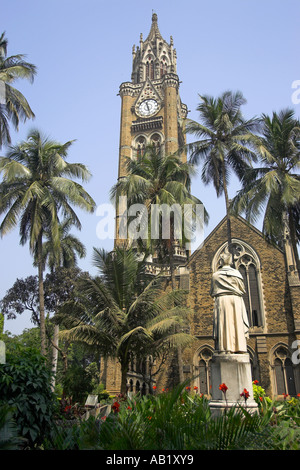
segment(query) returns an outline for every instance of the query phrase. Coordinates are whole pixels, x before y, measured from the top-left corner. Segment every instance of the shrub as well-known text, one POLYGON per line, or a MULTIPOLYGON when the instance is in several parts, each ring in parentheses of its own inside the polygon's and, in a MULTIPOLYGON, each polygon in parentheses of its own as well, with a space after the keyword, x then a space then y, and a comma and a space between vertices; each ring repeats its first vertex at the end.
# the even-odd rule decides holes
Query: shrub
POLYGON ((13 408, 9 407, 9 405, 1 405, 0 408, 0 450, 17 450, 21 448, 24 444, 24 440, 19 435, 19 431, 17 426, 13 417, 13 408))
POLYGON ((267 449, 272 446, 271 437, 271 431, 268 426, 268 420, 259 414, 252 414, 242 407, 231 408, 222 416, 212 417, 209 403, 205 398, 198 395, 192 396, 181 386, 169 392, 152 397, 136 397, 130 401, 120 401, 119 406, 115 406, 112 413, 105 420, 100 429, 100 442, 104 449, 109 450, 211 450, 253 449, 267 449))
POLYGON ((65 376, 63 381, 63 385, 64 395, 71 398, 73 404, 77 402, 83 405, 88 395, 92 391, 92 386, 88 372, 87 373, 81 365, 72 364, 68 369, 65 376))
POLYGON ((6 364, 0 364, 0 405, 8 405, 14 409, 13 414, 20 436, 26 439, 29 447, 32 448, 39 445, 50 431, 54 412, 54 396, 51 390, 51 374, 46 365, 45 359, 37 350, 33 349, 16 346, 15 352, 11 351, 7 354, 6 364))
POLYGON ((100 403, 102 401, 106 401, 110 398, 110 394, 109 393, 105 388, 103 384, 99 384, 93 388, 92 393, 92 394, 97 395, 98 395, 98 399, 100 403))

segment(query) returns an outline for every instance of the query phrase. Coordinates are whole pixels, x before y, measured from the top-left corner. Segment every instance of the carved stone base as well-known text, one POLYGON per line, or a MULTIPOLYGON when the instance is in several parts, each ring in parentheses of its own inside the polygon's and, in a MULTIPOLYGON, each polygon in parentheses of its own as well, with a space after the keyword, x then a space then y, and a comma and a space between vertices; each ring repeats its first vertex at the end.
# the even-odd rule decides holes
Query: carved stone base
POLYGON ((247 353, 240 354, 222 353, 214 352, 212 359, 211 368, 212 398, 210 402, 210 407, 213 415, 222 413, 224 409, 239 405, 246 407, 247 410, 253 412, 259 408, 253 397, 253 392, 251 368, 249 354, 247 353), (228 388, 226 392, 226 397, 219 387, 219 385, 225 383, 228 388), (249 397, 245 403, 244 397, 239 396, 246 389, 249 393, 249 397))

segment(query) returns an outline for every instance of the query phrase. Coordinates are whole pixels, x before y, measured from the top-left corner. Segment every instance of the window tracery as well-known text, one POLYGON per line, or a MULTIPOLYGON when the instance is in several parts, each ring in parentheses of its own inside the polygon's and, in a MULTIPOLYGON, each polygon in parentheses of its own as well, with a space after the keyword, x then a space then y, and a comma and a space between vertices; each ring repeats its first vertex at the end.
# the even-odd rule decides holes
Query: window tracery
POLYGON ((286 394, 292 396, 296 396, 296 389, 295 382, 294 369, 293 365, 288 348, 283 345, 279 345, 273 354, 273 369, 274 377, 275 393, 278 395, 282 395, 286 394))

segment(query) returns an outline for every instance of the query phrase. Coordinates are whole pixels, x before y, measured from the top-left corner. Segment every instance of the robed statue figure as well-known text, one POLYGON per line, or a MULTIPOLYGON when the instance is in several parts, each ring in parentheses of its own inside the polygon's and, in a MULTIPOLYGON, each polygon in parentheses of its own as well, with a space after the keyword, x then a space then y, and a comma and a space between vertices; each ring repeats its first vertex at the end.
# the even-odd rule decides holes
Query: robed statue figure
POLYGON ((243 297, 245 290, 243 278, 239 271, 231 267, 232 256, 229 252, 225 252, 221 256, 222 267, 213 274, 212 278, 210 295, 214 298, 213 334, 215 341, 215 348, 217 352, 232 353, 243 353, 247 352, 247 342, 249 326, 248 318, 243 297))

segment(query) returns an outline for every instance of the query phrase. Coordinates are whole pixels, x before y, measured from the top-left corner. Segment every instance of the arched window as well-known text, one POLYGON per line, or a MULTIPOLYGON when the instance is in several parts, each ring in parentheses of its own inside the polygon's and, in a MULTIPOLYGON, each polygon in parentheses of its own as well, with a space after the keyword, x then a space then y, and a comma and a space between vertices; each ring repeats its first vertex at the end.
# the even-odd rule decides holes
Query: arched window
POLYGON ((146 64, 146 78, 150 78, 152 80, 154 79, 155 71, 154 61, 153 60, 151 56, 150 55, 147 59, 146 64))
POLYGON ((158 134, 156 133, 152 135, 150 141, 151 139, 151 143, 157 150, 158 151, 159 151, 161 146, 161 136, 158 134))
POLYGON ((165 56, 163 56, 160 63, 160 75, 161 77, 167 73, 167 61, 165 56))
POLYGON ((198 378, 196 382, 196 386, 198 386, 199 393, 206 395, 210 395, 211 381, 211 367, 212 351, 209 347, 204 347, 199 353, 196 362, 196 369, 198 372, 198 378))
POLYGON ((146 140, 145 137, 141 136, 138 136, 136 140, 136 157, 139 158, 143 156, 145 151, 146 144, 146 140))
POLYGON ((296 390, 293 364, 290 358, 289 352, 287 348, 283 346, 279 346, 274 353, 273 360, 273 364, 275 387, 277 395, 282 395, 287 394, 291 396, 296 396, 296 390))
MULTIPOLYGON (((243 277, 246 292, 244 295, 244 300, 248 316, 250 327, 259 327, 264 326, 263 304, 262 299, 262 290, 260 278, 260 261, 255 251, 247 244, 241 240, 233 239, 232 244, 234 252, 235 264, 235 268, 239 270, 243 277)), ((227 248, 228 244, 226 242, 217 252, 214 258, 212 267, 214 273, 220 266, 220 256, 227 248)))

